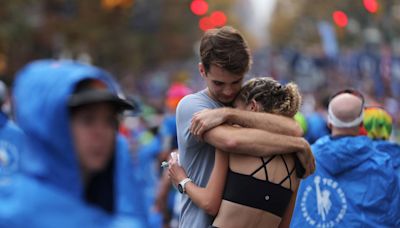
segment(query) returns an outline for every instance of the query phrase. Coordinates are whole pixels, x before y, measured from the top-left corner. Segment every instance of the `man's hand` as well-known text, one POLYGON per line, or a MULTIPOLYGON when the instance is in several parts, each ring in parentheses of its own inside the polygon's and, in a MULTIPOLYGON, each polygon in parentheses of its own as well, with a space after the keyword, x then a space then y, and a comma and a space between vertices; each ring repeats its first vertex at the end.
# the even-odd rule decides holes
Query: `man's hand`
POLYGON ((218 109, 206 109, 201 111, 194 114, 191 122, 190 131, 194 136, 197 136, 201 138, 204 133, 209 130, 224 123, 226 120, 226 111, 223 107, 218 109))
POLYGON ((303 150, 296 153, 296 155, 300 161, 302 166, 305 170, 305 172, 303 176, 301 178, 303 179, 307 177, 315 172, 315 160, 310 147, 309 143, 303 138, 303 150))

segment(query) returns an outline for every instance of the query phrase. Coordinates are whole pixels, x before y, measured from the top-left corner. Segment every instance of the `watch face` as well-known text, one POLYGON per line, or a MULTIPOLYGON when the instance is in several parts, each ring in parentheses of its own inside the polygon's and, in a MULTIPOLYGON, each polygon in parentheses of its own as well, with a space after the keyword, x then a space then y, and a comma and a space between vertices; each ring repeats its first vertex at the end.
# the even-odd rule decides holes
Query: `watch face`
POLYGON ((181 184, 177 184, 179 185, 177 187, 179 192, 182 193, 183 193, 183 188, 181 184))

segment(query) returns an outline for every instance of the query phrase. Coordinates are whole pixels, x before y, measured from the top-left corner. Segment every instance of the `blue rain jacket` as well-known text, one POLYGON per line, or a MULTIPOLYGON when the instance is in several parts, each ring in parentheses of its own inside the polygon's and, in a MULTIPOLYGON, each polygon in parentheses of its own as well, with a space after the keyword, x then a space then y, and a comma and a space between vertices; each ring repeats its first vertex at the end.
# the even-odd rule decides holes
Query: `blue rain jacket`
POLYGON ((375 148, 380 151, 385 153, 389 154, 392 160, 393 165, 396 171, 398 176, 400 176, 400 146, 399 144, 383 140, 375 140, 374 143, 375 148))
POLYGON ((170 137, 171 139, 171 144, 166 146, 171 149, 176 149, 178 148, 177 137, 176 117, 174 114, 167 114, 164 119, 160 127, 160 136, 161 138, 165 138, 170 137))
POLYGON ((15 125, 16 124, 9 120, 6 114, 0 111, 0 182, 5 179, 8 179, 11 174, 16 173, 20 165, 20 160, 19 155, 24 148, 25 142, 25 137, 21 129, 15 125))
POLYGON ((305 136, 304 136, 310 144, 312 144, 319 139, 319 138, 329 134, 329 130, 327 126, 326 120, 324 118, 320 113, 315 112, 308 116, 306 117, 307 123, 307 131, 305 132, 305 136))
POLYGON ((154 200, 157 193, 156 187, 160 178, 160 164, 157 157, 161 150, 161 143, 159 137, 147 131, 137 132, 137 135, 139 143, 137 150, 137 169, 136 174, 138 179, 143 183, 143 187, 145 190, 145 195, 146 203, 148 210, 151 210, 154 205, 154 200))
POLYGON ((132 172, 132 160, 129 153, 127 144, 121 136, 117 136, 116 142, 114 180, 114 199, 115 217, 124 218, 112 220, 100 209, 91 207, 84 203, 84 195, 76 153, 72 143, 72 136, 70 130, 70 119, 67 104, 68 98, 77 83, 84 79, 95 78, 105 81, 112 90, 117 93, 118 89, 110 75, 95 67, 71 61, 40 60, 32 63, 21 70, 16 77, 14 93, 16 116, 16 121, 26 135, 26 141, 27 149, 21 155, 21 164, 19 174, 13 176, 7 185, 1 187, 1 192, 6 191, 6 195, 0 195, 1 199, 6 197, 6 201, 0 200, 0 216, 6 218, 7 224, 15 224, 15 228, 20 226, 20 221, 29 222, 31 227, 108 227, 112 224, 122 224, 130 223, 129 227, 145 227, 146 216, 142 198, 141 186, 137 184, 132 172), (9 193, 13 197, 7 197, 9 193))
POLYGON ((399 181, 394 171, 391 159, 387 154, 375 150, 372 145, 372 140, 365 136, 349 137, 337 137, 325 136, 311 146, 316 160, 316 172, 306 179, 301 181, 298 192, 296 204, 291 223, 291 227, 400 227, 400 191, 399 181))

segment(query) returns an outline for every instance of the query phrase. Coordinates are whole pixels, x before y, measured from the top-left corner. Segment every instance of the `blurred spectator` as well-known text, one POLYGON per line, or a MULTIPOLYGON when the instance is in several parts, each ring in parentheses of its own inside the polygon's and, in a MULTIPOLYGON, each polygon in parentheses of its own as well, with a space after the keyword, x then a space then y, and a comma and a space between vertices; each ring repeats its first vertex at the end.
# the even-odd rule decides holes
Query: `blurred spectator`
MULTIPOLYGON (((177 82, 171 84, 166 93, 165 107, 166 111, 163 121, 160 127, 160 135, 162 143, 161 161, 168 160, 170 153, 178 149, 176 119, 176 109, 180 100, 184 97, 192 92, 185 84, 177 82)), ((163 172, 159 186, 159 190, 157 194, 157 199, 154 206, 161 212, 163 213, 164 219, 164 227, 171 223, 171 227, 178 227, 179 210, 180 212, 179 203, 180 195, 172 185, 167 175, 167 172, 163 172)))
POLYGON ((372 140, 365 136, 358 136, 359 128, 363 120, 364 99, 360 93, 350 90, 345 90, 336 94, 329 103, 328 114, 328 124, 332 131, 331 135, 320 138, 312 147, 316 162, 316 172, 311 177, 301 181, 291 227, 400 227, 400 209, 398 205, 400 201, 400 190, 399 180, 395 174, 390 156, 375 149, 372 145, 372 140))
POLYGON ((303 135, 307 133, 308 127, 305 116, 300 112, 297 112, 295 116, 294 117, 294 118, 298 124, 299 124, 303 131, 303 135))
POLYGON ((173 150, 178 148, 177 141, 176 117, 176 109, 180 100, 185 96, 192 92, 187 86, 181 83, 173 83, 170 87, 167 92, 166 101, 166 112, 161 127, 160 131, 163 142, 162 141, 163 146, 162 150, 163 150, 163 160, 167 160, 169 155, 173 150))
POLYGON ((324 96, 320 97, 316 97, 315 110, 310 114, 306 116, 307 126, 307 130, 305 133, 305 137, 310 144, 312 144, 318 139, 321 137, 329 134, 329 131, 326 120, 326 111, 328 103, 328 98, 327 96, 324 96))
POLYGON ((118 96, 117 85, 110 75, 98 68, 71 61, 40 60, 29 64, 18 73, 14 89, 15 106, 17 123, 26 133, 28 150, 21 157, 21 167, 22 175, 17 176, 7 188, 9 194, 0 206, 9 205, 0 212, 9 212, 5 220, 8 227, 25 227, 28 220, 30 227, 108 227, 113 226, 146 227, 140 188, 130 171, 132 163, 126 141, 117 134, 118 116, 121 111, 133 107, 128 102, 118 96))
POLYGON ((0 80, 0 186, 9 179, 12 174, 18 170, 20 154, 23 153, 25 142, 24 144, 25 137, 23 133, 20 128, 15 125, 1 109, 7 97, 7 86, 0 80))
POLYGON ((390 142, 388 141, 391 135, 392 131, 392 119, 390 115, 383 109, 378 107, 367 107, 364 112, 364 126, 367 132, 368 136, 374 140, 374 145, 376 149, 382 152, 389 154, 392 159, 393 165, 397 173, 400 177, 400 145, 396 143, 390 142))
POLYGON ((160 176, 160 163, 159 157, 161 150, 161 143, 160 138, 158 135, 158 129, 160 124, 159 115, 153 108, 145 104, 137 98, 136 101, 140 110, 137 114, 137 116, 131 116, 125 117, 123 124, 127 134, 126 134, 130 147, 131 154, 133 155, 134 169, 132 171, 136 177, 140 182, 140 185, 144 192, 143 199, 145 203, 145 209, 148 219, 148 223, 150 227, 161 227, 161 219, 159 214, 153 208, 158 183, 160 176))

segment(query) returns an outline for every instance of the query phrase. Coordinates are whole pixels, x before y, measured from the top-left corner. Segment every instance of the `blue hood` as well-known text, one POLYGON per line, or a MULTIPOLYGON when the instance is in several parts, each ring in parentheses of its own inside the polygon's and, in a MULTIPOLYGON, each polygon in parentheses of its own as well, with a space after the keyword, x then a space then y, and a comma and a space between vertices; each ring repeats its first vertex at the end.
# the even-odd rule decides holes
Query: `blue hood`
POLYGON ((372 145, 372 140, 366 136, 350 137, 339 137, 335 138, 330 136, 324 136, 318 140, 311 146, 312 150, 315 154, 318 165, 322 166, 327 171, 332 175, 337 175, 343 172, 348 171, 357 166, 361 163, 368 159, 374 151, 371 147, 372 145), (332 140, 335 141, 335 147, 331 147, 331 143, 326 143, 332 140), (354 143, 356 139, 358 143, 354 143))
POLYGON ((81 197, 83 189, 80 176, 75 150, 72 143, 72 138, 70 128, 70 118, 67 106, 68 97, 73 91, 76 84, 82 80, 92 78, 99 79, 105 81, 112 91, 117 92, 116 85, 109 74, 95 67, 71 61, 40 60, 32 63, 23 68, 17 75, 14 87, 14 91, 16 122, 26 134, 28 139, 28 146, 29 150, 23 156, 22 161, 21 170, 27 174, 54 186, 63 191, 76 197, 81 197))

